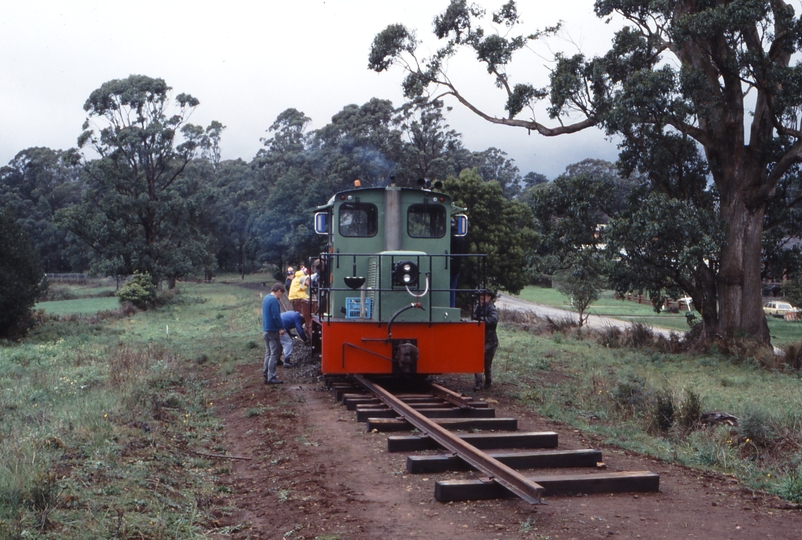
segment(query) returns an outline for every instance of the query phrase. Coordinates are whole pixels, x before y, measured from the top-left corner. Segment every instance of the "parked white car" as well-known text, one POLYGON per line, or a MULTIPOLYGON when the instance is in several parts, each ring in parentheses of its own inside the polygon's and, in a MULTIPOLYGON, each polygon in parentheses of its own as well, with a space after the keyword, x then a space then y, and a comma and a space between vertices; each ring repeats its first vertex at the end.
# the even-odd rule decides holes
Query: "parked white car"
POLYGON ((790 304, 791 303, 785 302, 772 301, 764 304, 763 309, 764 313, 768 316, 771 316, 783 318, 788 313, 798 313, 800 310, 790 304))

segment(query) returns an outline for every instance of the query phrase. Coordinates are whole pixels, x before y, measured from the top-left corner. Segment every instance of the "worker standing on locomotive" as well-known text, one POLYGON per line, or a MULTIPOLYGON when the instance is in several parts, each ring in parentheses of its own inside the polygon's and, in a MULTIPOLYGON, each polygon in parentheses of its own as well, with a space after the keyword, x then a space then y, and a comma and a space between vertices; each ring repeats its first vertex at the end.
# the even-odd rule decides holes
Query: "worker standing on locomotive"
POLYGON ((276 377, 276 366, 281 353, 281 337, 286 333, 281 316, 280 300, 286 290, 281 283, 276 283, 271 287, 271 292, 264 297, 262 304, 262 318, 263 334, 266 345, 266 350, 263 368, 263 374, 264 384, 282 384, 283 382, 276 377))
POLYGON ((295 272, 295 276, 292 280, 288 295, 289 301, 298 300, 305 300, 309 298, 309 295, 307 291, 307 276, 304 271, 305 270, 299 270, 295 272))
POLYGON ((483 387, 486 389, 490 388, 492 381, 492 377, 491 368, 493 359, 499 343, 496 330, 498 322, 498 313, 494 301, 496 294, 489 290, 483 290, 479 296, 478 302, 473 315, 474 319, 485 323, 484 377, 484 385, 483 380, 482 373, 475 373, 475 385, 474 390, 479 391, 483 387))

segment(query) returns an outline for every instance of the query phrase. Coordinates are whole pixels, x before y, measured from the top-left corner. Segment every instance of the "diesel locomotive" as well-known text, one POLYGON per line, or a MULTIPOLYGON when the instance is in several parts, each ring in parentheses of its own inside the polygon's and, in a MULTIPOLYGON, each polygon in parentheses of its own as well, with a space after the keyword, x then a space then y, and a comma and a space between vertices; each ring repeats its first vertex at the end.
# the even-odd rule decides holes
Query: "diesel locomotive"
POLYGON ((335 194, 326 204, 316 209, 314 221, 316 233, 327 236, 326 249, 312 265, 317 274, 310 301, 310 321, 313 349, 320 356, 323 373, 427 375, 445 373, 474 373, 483 371, 484 323, 461 316, 461 309, 455 306, 455 295, 472 303, 484 286, 484 256, 455 253, 455 247, 467 233, 468 221, 465 210, 454 205, 450 196, 425 183, 418 188, 390 186, 362 188, 355 181, 355 187, 335 194), (470 291, 457 289, 459 269, 472 271, 470 291), (472 257, 472 264, 460 264, 472 257))

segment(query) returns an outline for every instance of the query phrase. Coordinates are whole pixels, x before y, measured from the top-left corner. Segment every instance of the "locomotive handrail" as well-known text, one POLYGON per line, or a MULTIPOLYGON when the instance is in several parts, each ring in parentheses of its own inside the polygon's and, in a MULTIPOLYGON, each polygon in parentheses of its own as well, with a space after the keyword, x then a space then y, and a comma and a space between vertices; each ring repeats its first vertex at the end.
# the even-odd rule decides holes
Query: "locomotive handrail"
MULTIPOLYGON (((383 265, 381 261, 389 257, 393 261, 400 258, 407 259, 414 259, 419 268, 422 268, 421 261, 427 261, 428 275, 435 271, 435 261, 440 258, 444 259, 445 265, 444 269, 448 271, 451 259, 476 259, 479 263, 475 270, 479 288, 484 288, 484 270, 487 254, 424 253, 396 251, 387 253, 379 252, 342 252, 336 251, 320 253, 319 257, 324 263, 325 270, 319 280, 317 299, 320 306, 319 319, 328 321, 332 319, 333 305, 323 311, 325 297, 331 292, 343 292, 363 290, 349 287, 333 286, 328 277, 333 269, 343 269, 344 264, 353 266, 352 274, 357 274, 357 261, 361 258, 373 258, 379 261, 376 265, 377 279, 366 291, 374 297, 374 308, 377 320, 382 321, 384 304, 382 300, 385 294, 399 292, 400 286, 382 287, 383 265)), ((433 293, 447 293, 451 295, 476 291, 475 287, 433 287, 427 278, 424 292, 419 296, 407 288, 410 295, 419 298, 427 297, 425 302, 428 313, 427 322, 434 323, 433 293)), ((454 307, 450 303, 443 307, 454 307)))

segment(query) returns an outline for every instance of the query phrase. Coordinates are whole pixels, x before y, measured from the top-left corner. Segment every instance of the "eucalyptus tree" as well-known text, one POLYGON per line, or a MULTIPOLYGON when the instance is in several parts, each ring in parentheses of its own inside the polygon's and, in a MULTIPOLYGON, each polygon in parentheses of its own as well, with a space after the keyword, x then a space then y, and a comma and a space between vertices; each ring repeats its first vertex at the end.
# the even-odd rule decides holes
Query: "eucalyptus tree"
POLYGON ((259 187, 258 172, 249 164, 240 159, 222 161, 215 171, 214 182, 219 192, 218 204, 213 218, 215 235, 217 242, 216 258, 218 267, 226 271, 236 271, 242 276, 256 269, 260 247, 260 239, 253 227, 253 221, 260 213, 266 199, 264 190, 259 187))
POLYGON ((541 270, 555 276, 559 290, 571 298, 572 303, 579 313, 580 327, 584 324, 588 307, 600 297, 600 292, 609 285, 610 269, 617 254, 607 248, 605 230, 610 218, 616 216, 620 208, 620 202, 617 195, 621 181, 613 172, 612 164, 595 160, 587 160, 569 166, 565 173, 550 183, 533 186, 528 196, 522 198, 531 204, 544 239, 539 249, 541 270))
POLYGON ((332 187, 342 188, 352 184, 358 178, 364 186, 377 186, 386 185, 398 172, 398 166, 403 160, 403 148, 404 144, 399 127, 402 120, 400 114, 389 100, 373 98, 362 105, 351 104, 346 106, 332 117, 330 123, 315 132, 314 137, 313 148, 318 158, 322 160, 320 171, 328 177, 332 187))
MULTIPOLYGON (((657 3, 650 0, 596 0, 595 13, 601 18, 617 17, 625 22, 605 55, 589 58, 582 54, 556 54, 548 88, 539 89, 530 83, 513 83, 508 71, 514 56, 533 41, 554 33, 556 28, 528 34, 512 35, 520 20, 514 0, 492 13, 492 22, 504 31, 487 31, 483 25, 484 10, 463 0, 453 0, 445 11, 434 19, 434 33, 445 44, 428 58, 419 57, 416 34, 396 23, 375 36, 368 66, 380 72, 397 63, 408 72, 402 84, 408 98, 419 98, 434 89, 437 100, 449 95, 489 122, 523 128, 547 136, 570 134, 596 125, 622 137, 622 150, 631 154, 642 153, 651 143, 673 136, 687 138, 702 149, 702 160, 716 191, 717 204, 713 211, 720 225, 721 240, 704 244, 715 251, 707 254, 713 276, 702 307, 711 315, 704 320, 703 338, 711 340, 718 335, 732 336, 741 331, 769 342, 768 328, 761 307, 761 251, 766 210, 781 180, 802 158, 802 68, 796 54, 802 45, 802 23, 790 3, 780 0, 671 0, 657 3), (462 48, 472 52, 505 95, 506 117, 497 117, 479 108, 446 76, 448 61, 462 48), (534 104, 547 99, 551 126, 534 118, 534 104)), ((699 218, 708 223, 707 208, 701 208, 699 218)), ((694 205, 693 197, 679 200, 694 205)))
POLYGON ((462 170, 475 168, 485 181, 497 180, 502 187, 505 197, 509 199, 519 195, 521 179, 518 168, 503 150, 493 147, 480 151, 471 151, 462 144, 462 135, 447 124, 444 109, 448 110, 441 101, 416 100, 408 103, 401 107, 402 117, 399 128, 405 137, 403 165, 399 165, 398 176, 407 178, 413 181, 422 178, 442 180, 450 175, 457 176, 462 170))
POLYGON ((443 111, 444 107, 442 101, 413 101, 402 106, 400 128, 406 141, 403 152, 403 169, 406 173, 398 174, 406 177, 407 182, 421 178, 442 180, 451 175, 455 176, 460 172, 456 168, 457 156, 466 156, 471 153, 462 145, 461 135, 448 125, 443 111))
POLYGON ((619 162, 622 174, 631 174, 634 179, 627 206, 608 227, 607 238, 610 248, 620 255, 611 277, 618 291, 646 290, 655 302, 655 307, 661 306, 665 296, 678 296, 680 292, 692 298, 706 329, 716 327, 718 320, 718 280, 725 237, 722 220, 719 214, 720 198, 715 185, 711 183, 707 164, 700 154, 698 145, 690 137, 668 132, 654 132, 640 142, 637 151, 625 147, 619 162))
POLYGON ((764 228, 762 278, 772 281, 793 280, 802 277, 802 173, 799 166, 795 166, 791 172, 783 177, 776 188, 776 194, 767 207, 764 228))
POLYGON ((476 168, 478 173, 487 181, 496 180, 502 188, 505 198, 512 199, 521 194, 521 178, 518 167, 514 163, 503 150, 494 147, 490 147, 486 150, 472 152, 469 158, 469 162, 465 168, 476 168))
POLYGON ((264 182, 264 188, 269 189, 281 175, 291 169, 308 168, 309 162, 309 146, 311 136, 307 129, 311 119, 302 112, 294 108, 288 108, 280 113, 268 129, 270 136, 260 139, 264 147, 258 151, 253 164, 260 173, 264 182))
POLYGON ((58 210, 79 203, 81 199, 82 185, 80 177, 80 155, 73 149, 64 151, 41 147, 33 147, 21 151, 5 166, 0 169, 0 207, 20 225, 37 251, 46 273, 82 271, 87 263, 78 242, 65 231, 55 226, 54 215, 58 210))
MULTIPOLYGON (((528 283, 528 266, 534 252, 538 246, 540 237, 535 228, 535 223, 531 209, 520 201, 505 199, 501 185, 496 181, 485 181, 475 169, 465 169, 456 177, 450 177, 443 182, 443 191, 451 195, 456 205, 468 208, 470 226, 464 253, 486 253, 486 272, 490 287, 503 289, 513 294, 520 292, 528 283)), ((464 282, 465 277, 475 275, 474 261, 467 259, 463 264, 462 274, 463 285, 471 287, 479 285, 472 282, 464 282)))
POLYGON ((319 245, 307 250, 312 209, 326 201, 331 195, 331 190, 321 186, 327 176, 323 170, 325 159, 314 146, 315 133, 307 130, 311 119, 293 107, 281 112, 268 129, 269 136, 262 139, 264 147, 260 149, 251 164, 258 177, 253 185, 254 205, 244 200, 239 207, 249 215, 242 230, 248 251, 256 250, 256 259, 282 267, 288 264, 295 264, 320 251, 319 245))
POLYGON ((163 79, 132 75, 125 79, 108 81, 91 93, 84 106, 88 116, 78 141, 79 148, 91 149, 99 157, 86 162, 84 170, 86 186, 82 204, 60 212, 61 223, 93 250, 92 270, 109 275, 129 274, 137 271, 150 274, 156 282, 166 277, 172 286, 174 279, 208 264, 209 250, 208 237, 203 229, 204 213, 213 199, 213 194, 199 177, 187 174, 188 163, 205 153, 213 155, 222 129, 218 122, 204 128, 188 123, 188 118, 200 102, 192 96, 183 92, 171 99, 171 89, 163 79))

